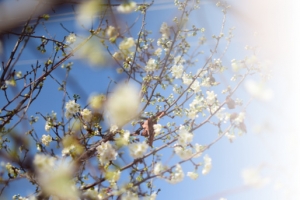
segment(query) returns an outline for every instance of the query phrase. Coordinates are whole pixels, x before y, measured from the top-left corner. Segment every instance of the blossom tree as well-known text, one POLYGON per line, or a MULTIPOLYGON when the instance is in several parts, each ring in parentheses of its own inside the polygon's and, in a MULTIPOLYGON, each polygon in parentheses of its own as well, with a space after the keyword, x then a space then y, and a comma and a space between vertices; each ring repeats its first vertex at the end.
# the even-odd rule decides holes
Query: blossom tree
MULTIPOLYGON (((233 97, 247 78, 260 73, 266 80, 254 48, 248 47, 250 54, 242 60, 233 59, 228 64, 226 54, 233 38, 234 28, 226 28, 226 18, 229 5, 222 2, 217 2, 216 7, 223 16, 218 34, 210 36, 204 27, 197 27, 192 19, 202 6, 199 0, 175 0, 173 6, 178 9, 172 21, 166 18, 159 22, 160 29, 148 30, 147 24, 153 22, 146 16, 156 2, 140 2, 126 1, 120 4, 102 0, 83 1, 63 1, 59 6, 65 6, 75 17, 77 25, 71 29, 60 22, 60 30, 52 30, 46 22, 58 13, 64 13, 56 3, 46 14, 41 14, 38 9, 34 9, 25 21, 19 21, 20 26, 13 27, 4 27, 1 31, 2 45, 1 94, 0 114, 1 146, 0 154, 2 162, 1 175, 1 195, 5 194, 11 184, 25 179, 30 182, 31 194, 23 198, 17 190, 14 199, 156 199, 161 189, 155 187, 153 180, 158 178, 169 183, 175 184, 184 180, 185 175, 194 180, 211 172, 213 160, 206 151, 225 136, 232 142, 237 135, 241 135, 247 132, 245 121, 246 111, 249 101, 245 105, 241 99, 233 97), (81 67, 79 73, 101 66, 107 79, 102 78, 98 87, 101 92, 88 94, 88 99, 80 95, 78 83, 70 78, 78 62, 87 65, 81 67), (214 138, 206 144, 196 140, 204 127, 208 127, 214 138), (41 112, 37 106, 45 103, 41 96, 43 92, 47 92, 47 98, 51 98, 52 104, 47 106, 48 112, 41 112), (32 56, 31 51, 35 60, 22 68, 18 67, 22 59, 32 56), (58 93, 48 93, 48 81, 60 88, 58 93), (194 170, 185 172, 184 165, 191 165, 194 170), (108 71, 112 71, 117 79, 105 74, 108 71), (218 80, 221 76, 231 82, 218 80)), ((36 6, 46 7, 46 2, 38 1, 36 6)))

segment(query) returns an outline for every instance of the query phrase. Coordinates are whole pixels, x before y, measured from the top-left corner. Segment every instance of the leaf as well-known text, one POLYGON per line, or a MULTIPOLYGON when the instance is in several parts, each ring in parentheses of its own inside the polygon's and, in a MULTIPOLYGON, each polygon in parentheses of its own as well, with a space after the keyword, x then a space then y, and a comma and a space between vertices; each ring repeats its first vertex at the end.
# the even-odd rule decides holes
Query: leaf
POLYGON ((145 137, 148 137, 148 142, 149 146, 153 147, 152 144, 153 146, 154 134, 155 136, 154 129, 154 124, 157 124, 157 120, 162 117, 164 116, 165 112, 163 111, 156 113, 156 116, 153 116, 144 121, 143 125, 142 126, 143 130, 144 129, 141 135, 145 137))
POLYGON ((229 109, 234 109, 235 107, 235 103, 233 99, 229 96, 227 96, 226 99, 226 103, 229 109))

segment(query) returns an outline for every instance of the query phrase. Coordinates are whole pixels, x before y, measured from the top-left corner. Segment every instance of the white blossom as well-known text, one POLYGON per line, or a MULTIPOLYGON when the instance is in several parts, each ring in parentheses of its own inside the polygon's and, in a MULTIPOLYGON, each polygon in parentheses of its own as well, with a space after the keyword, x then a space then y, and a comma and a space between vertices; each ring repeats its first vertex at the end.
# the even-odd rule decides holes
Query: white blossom
POLYGON ((202 155, 203 149, 204 147, 201 145, 197 143, 194 145, 195 153, 196 153, 198 154, 194 156, 194 158, 199 157, 202 155))
POLYGON ((52 137, 49 135, 42 135, 42 140, 41 138, 42 143, 46 146, 50 146, 49 145, 52 140, 52 137))
POLYGON ((125 38, 119 45, 119 49, 122 50, 126 50, 134 46, 135 44, 134 40, 131 36, 130 38, 125 38))
POLYGON ((217 95, 213 93, 215 92, 213 91, 208 91, 206 92, 207 96, 206 100, 208 105, 211 105, 215 103, 217 95))
POLYGON ((157 61, 155 59, 151 58, 148 60, 146 67, 145 66, 145 70, 148 72, 152 72, 156 70, 157 66, 157 61))
POLYGON ((194 180, 195 180, 200 176, 195 172, 187 172, 187 176, 194 180))
POLYGON ((211 169, 212 165, 211 158, 206 154, 204 157, 204 166, 202 172, 203 175, 205 175, 209 173, 211 169))
POLYGON ((176 78, 181 78, 183 71, 183 67, 180 63, 180 65, 176 65, 172 66, 171 70, 172 76, 174 76, 176 78))
POLYGON ((52 127, 52 124, 50 120, 47 120, 45 124, 45 129, 48 133, 52 127))
POLYGON ((166 22, 163 22, 160 28, 160 31, 162 35, 162 38, 167 39, 168 39, 170 35, 170 31, 168 26, 166 22))
POLYGON ((143 143, 133 143, 128 146, 129 148, 130 155, 135 159, 143 157, 147 150, 149 146, 148 145, 146 142, 141 142, 143 143))
MULTIPOLYGON (((17 73, 16 71, 16 77, 21 78, 22 76, 22 71, 18 71, 17 73)), ((1 49, 1 45, 0 43, 0 47, 1 49)), ((0 53, 1 55, 1 51, 0 49, 0 53)))
POLYGON ((123 194, 121 198, 121 200, 139 200, 138 195, 137 194, 130 191, 125 191, 127 192, 123 194))
POLYGON ((99 12, 99 8, 101 5, 101 1, 95 0, 87 0, 89 1, 85 1, 78 6, 77 5, 77 9, 75 13, 77 14, 76 16, 76 20, 78 24, 78 25, 82 26, 83 25, 86 27, 88 27, 93 24, 91 19, 99 12))
POLYGON ((155 124, 153 125, 154 131, 156 135, 159 134, 162 128, 162 125, 160 124, 155 124))
MULTIPOLYGON (((224 112, 225 108, 223 107, 218 110, 220 111, 217 111, 215 115, 218 119, 224 123, 226 123, 230 118, 230 113, 228 113, 224 112)), ((214 106, 216 107, 212 107, 211 110, 212 112, 216 111, 214 110, 219 108, 219 106, 214 106)))
POLYGON ((34 158, 33 163, 37 169, 38 168, 40 170, 47 172, 49 170, 54 167, 56 159, 56 158, 53 157, 40 154, 36 154, 34 158))
POLYGON ((238 71, 243 67, 241 62, 234 59, 232 60, 231 61, 231 65, 234 72, 237 72, 238 71))
POLYGON ((183 146, 184 147, 191 142, 193 138, 193 134, 188 132, 185 127, 181 125, 179 129, 178 140, 178 144, 183 146))
POLYGON ((103 94, 91 94, 88 100, 89 105, 92 109, 96 110, 100 110, 101 109, 103 105, 106 100, 106 96, 103 94))
POLYGON ((233 134, 231 134, 227 132, 226 131, 225 135, 229 140, 231 142, 237 137, 233 134))
POLYGON ((201 86, 206 87, 210 87, 211 85, 210 81, 210 77, 207 77, 203 79, 201 83, 201 86))
POLYGON ((239 125, 239 124, 244 122, 245 118, 245 112, 240 112, 237 116, 233 121, 233 122, 235 125, 239 125))
POLYGON ((88 123, 91 121, 92 117, 92 112, 88 109, 86 108, 80 112, 81 115, 83 120, 88 123))
POLYGON ((120 84, 115 90, 109 97, 106 106, 106 110, 109 117, 113 124, 118 125, 116 126, 121 127, 126 124, 130 120, 135 117, 136 117, 140 103, 139 93, 138 91, 133 85, 129 84, 120 84))
POLYGON ((191 84, 192 80, 192 78, 186 73, 184 73, 182 77, 183 83, 183 84, 187 85, 191 84))
POLYGON ((136 9, 137 5, 135 2, 131 1, 130 2, 124 3, 118 6, 117 9, 118 12, 126 14, 132 13, 136 9))
POLYGON ((153 172, 154 175, 160 175, 161 173, 161 171, 162 173, 165 169, 161 162, 157 162, 154 167, 153 172))
POLYGON ((112 56, 113 58, 119 61, 121 61, 123 58, 123 56, 121 52, 115 52, 112 56))
POLYGON ((112 125, 110 129, 110 131, 114 133, 115 132, 118 130, 118 126, 116 125, 112 125))
POLYGON ((84 199, 89 199, 98 200, 99 198, 98 199, 98 194, 97 190, 91 189, 86 190, 85 192, 83 192, 82 196, 83 194, 84 199))
POLYGON ((157 196, 156 192, 153 192, 150 196, 144 197, 143 200, 156 200, 156 196, 157 196))
POLYGON ((5 167, 8 172, 11 176, 17 177, 20 171, 20 170, 14 167, 8 162, 9 163, 6 163, 5 167))
POLYGON ((155 50, 154 55, 158 56, 159 57, 160 57, 162 53, 162 49, 160 48, 159 48, 155 50))
POLYGON ((191 157, 193 153, 191 148, 183 148, 182 146, 176 145, 174 148, 175 153, 182 159, 184 160, 189 158, 191 157))
POLYGON ((130 132, 127 130, 126 130, 122 133, 121 131, 120 136, 120 137, 115 138, 115 142, 117 147, 119 148, 123 146, 127 146, 129 142, 130 138, 130 132))
POLYGON ((185 63, 185 59, 180 56, 176 56, 174 59, 175 66, 176 65, 181 65, 185 63))
POLYGON ((73 152, 76 152, 76 146, 74 145, 69 145, 65 147, 62 149, 62 155, 63 157, 69 155, 73 152))
POLYGON ((76 35, 73 33, 69 34, 66 38, 66 42, 70 44, 74 44, 72 43, 76 42, 76 35))
POLYGON ((65 115, 67 119, 71 118, 72 116, 78 112, 79 112, 80 108, 80 105, 76 103, 75 104, 75 100, 69 100, 71 101, 67 102, 65 107, 66 111, 65 115))
POLYGON ((118 34, 118 32, 116 28, 112 26, 110 26, 106 29, 106 33, 109 38, 116 37, 118 34))
POLYGON ((188 117, 188 118, 193 120, 198 117, 198 114, 197 116, 198 112, 196 109, 192 108, 188 111, 187 115, 188 117))
POLYGON ((52 157, 39 154, 37 154, 34 159, 33 163, 37 172, 37 180, 44 194, 49 195, 53 195, 59 199, 78 199, 78 192, 72 179, 73 176, 74 166, 66 161, 59 159, 58 160, 52 157))
POLYGON ((118 155, 114 148, 112 146, 109 141, 107 141, 102 143, 96 148, 97 150, 98 158, 101 164, 104 165, 108 163, 109 161, 116 160, 117 155, 118 155))
POLYGON ((184 177, 184 173, 180 165, 178 163, 175 168, 175 171, 171 173, 171 175, 169 179, 168 181, 167 179, 168 182, 174 184, 178 183, 182 181, 184 177))
POLYGON ((200 88, 201 90, 200 84, 198 80, 195 80, 191 86, 191 88, 196 94, 196 92, 200 92, 201 91, 200 88))

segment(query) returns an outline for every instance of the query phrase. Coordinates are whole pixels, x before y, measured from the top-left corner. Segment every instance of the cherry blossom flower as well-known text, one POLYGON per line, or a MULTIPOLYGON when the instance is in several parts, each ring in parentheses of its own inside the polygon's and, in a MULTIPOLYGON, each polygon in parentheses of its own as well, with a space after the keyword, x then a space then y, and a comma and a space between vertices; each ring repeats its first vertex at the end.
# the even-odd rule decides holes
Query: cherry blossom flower
POLYGON ((65 117, 68 119, 70 118, 80 110, 80 105, 76 103, 75 104, 75 100, 70 100, 70 101, 66 103, 65 109, 66 109, 65 117))
POLYGON ((88 109, 85 108, 85 109, 80 112, 81 115, 83 120, 88 123, 91 121, 92 117, 92 112, 88 109))
POLYGON ((181 182, 184 178, 184 173, 180 165, 181 164, 177 164, 175 168, 175 171, 171 173, 170 179, 167 179, 168 182, 174 184, 181 182))
POLYGON ((166 22, 163 22, 160 28, 160 31, 162 35, 162 38, 167 39, 170 37, 170 31, 168 26, 166 22))
POLYGON ((160 124, 154 124, 153 126, 155 134, 158 135, 160 132, 162 128, 162 125, 160 124))
POLYGON ((45 146, 49 146, 50 142, 52 141, 52 137, 49 135, 42 135, 42 142, 45 146))
POLYGON ((152 72, 156 70, 157 66, 157 61, 155 59, 151 58, 148 60, 146 67, 145 66, 145 70, 148 72, 152 72))
POLYGON ((195 180, 200 176, 195 172, 187 172, 187 176, 194 180, 195 180))
POLYGON ((202 174, 205 175, 209 173, 212 167, 211 159, 212 160, 207 154, 204 156, 204 167, 202 171, 202 174))
POLYGON ((133 85, 129 84, 120 84, 115 90, 108 98, 107 102, 106 107, 107 114, 112 123, 113 124, 117 125, 119 128, 126 124, 129 120, 135 117, 136 117, 140 103, 139 93, 137 89, 133 85))
POLYGON ((76 35, 73 33, 69 34, 66 38, 66 42, 69 44, 72 44, 76 42, 76 35))
POLYGON ((171 69, 172 76, 174 76, 176 78, 181 78, 181 77, 183 73, 183 66, 181 65, 174 65, 171 69))
POLYGON ((126 14, 132 13, 136 9, 137 5, 135 2, 131 1, 130 2, 124 3, 118 6, 117 9, 118 12, 126 14))
POLYGON ((184 147, 191 142, 193 138, 193 134, 188 132, 185 127, 181 125, 179 129, 178 140, 178 144, 183 146, 184 147))
POLYGON ((143 143, 133 143, 128 146, 129 148, 130 155, 135 159, 143 157, 147 150, 149 146, 148 145, 146 142, 141 142, 143 143))
POLYGON ((130 38, 125 38, 119 45, 119 49, 122 50, 126 50, 134 46, 135 44, 134 40, 131 36, 130 38))
POLYGON ((109 161, 116 160, 118 154, 117 153, 110 143, 109 141, 105 142, 104 142, 95 149, 97 149, 98 157, 99 160, 102 165, 104 165, 108 163, 109 161))

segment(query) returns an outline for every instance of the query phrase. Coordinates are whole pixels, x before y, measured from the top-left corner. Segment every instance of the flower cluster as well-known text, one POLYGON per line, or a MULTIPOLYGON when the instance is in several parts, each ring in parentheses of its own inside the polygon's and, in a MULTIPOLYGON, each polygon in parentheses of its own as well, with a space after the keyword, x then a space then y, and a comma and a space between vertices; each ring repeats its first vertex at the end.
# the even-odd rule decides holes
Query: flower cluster
POLYGON ((213 93, 215 92, 213 91, 207 91, 206 94, 207 94, 207 98, 206 99, 207 105, 213 105, 216 101, 216 99, 217 95, 213 93))
POLYGON ((183 69, 183 65, 179 64, 180 65, 176 65, 172 66, 171 71, 173 77, 177 79, 180 78, 181 78, 182 75, 184 70, 183 69))
POLYGON ((45 129, 48 133, 52 127, 56 125, 57 115, 56 113, 52 111, 51 115, 49 116, 48 114, 47 119, 45 126, 45 129))
POLYGON ((187 176, 194 180, 195 180, 200 176, 195 172, 189 172, 188 171, 187 176))
POLYGON ((212 159, 207 155, 205 155, 204 158, 204 167, 202 171, 202 174, 205 175, 209 173, 212 167, 212 161, 211 163, 212 159))
POLYGON ((116 160, 118 153, 116 151, 109 142, 109 141, 105 142, 104 142, 96 148, 97 150, 98 158, 101 164, 104 165, 108 163, 109 161, 116 160))
POLYGON ((160 28, 160 33, 162 34, 162 38, 164 39, 168 39, 170 36, 170 30, 166 22, 163 22, 160 28))
POLYGON ((106 29, 106 33, 109 38, 113 38, 117 37, 118 33, 117 29, 115 27, 111 26, 110 26, 106 29))
POLYGON ((80 105, 75 102, 75 100, 70 100, 70 101, 66 103, 65 109, 66 109, 65 117, 68 119, 72 117, 73 117, 73 115, 80 111, 80 105))
POLYGON ((192 140, 193 138, 193 134, 188 132, 186 128, 186 127, 181 125, 179 129, 178 140, 178 144, 184 147, 189 144, 192 140))
POLYGON ((6 169, 10 175, 11 176, 15 178, 16 177, 17 177, 20 172, 20 170, 13 166, 8 162, 9 163, 6 163, 5 167, 6 169))
POLYGON ((119 49, 121 50, 125 50, 129 49, 135 45, 134 39, 131 37, 129 38, 125 38, 119 45, 119 49))
POLYGON ((42 135, 42 142, 45 146, 49 146, 50 142, 52 141, 52 137, 49 135, 42 135))
POLYGON ((106 96, 103 94, 93 94, 89 97, 88 101, 90 106, 93 110, 99 110, 101 109, 103 105, 106 100, 106 96))
POLYGON ((115 139, 115 143, 117 147, 127 146, 129 144, 130 136, 130 132, 127 130, 123 131, 122 131, 120 135, 120 137, 116 138, 115 139))
POLYGON ((137 6, 135 2, 131 1, 130 2, 124 3, 118 6, 117 9, 118 12, 128 14, 134 11, 135 11, 135 10, 137 6))
POLYGON ((183 147, 178 145, 177 144, 174 148, 175 153, 182 159, 184 160, 189 158, 191 157, 193 153, 191 148, 183 147))
POLYGON ((118 125, 116 126, 121 127, 127 123, 131 118, 136 117, 140 103, 139 94, 137 90, 133 85, 129 84, 122 84, 115 89, 114 93, 111 94, 106 105, 107 113, 109 116, 112 123, 113 124, 118 125))
POLYGON ((154 167, 153 172, 154 175, 160 176, 161 172, 162 172, 166 169, 165 168, 162 164, 161 162, 157 162, 154 167))
POLYGON ((129 151, 131 156, 136 159, 139 158, 143 157, 147 150, 149 146, 148 145, 146 142, 141 142, 143 143, 133 143, 128 146, 129 147, 129 151))
POLYGON ((184 178, 184 173, 181 166, 178 163, 175 168, 175 171, 171 173, 171 175, 168 181, 170 183, 175 184, 181 182, 184 178))
POLYGON ((74 166, 68 162, 45 155, 37 154, 34 159, 33 163, 35 168, 37 172, 37 179, 39 183, 44 194, 49 195, 54 195, 60 199, 78 199, 78 192, 72 179, 72 175, 74 170, 74 166))
POLYGON ((69 34, 66 38, 66 42, 69 44, 74 44, 72 43, 76 42, 76 35, 73 33, 69 34))
POLYGON ((146 67, 145 66, 145 70, 148 72, 152 72, 156 70, 157 66, 157 61, 155 59, 151 58, 148 60, 146 67))
POLYGON ((162 130, 162 125, 160 124, 154 124, 153 127, 155 134, 156 135, 160 134, 161 128, 162 130))
POLYGON ((187 114, 188 118, 193 119, 197 118, 198 117, 198 113, 201 112, 204 107, 204 99, 202 97, 198 96, 197 95, 189 105, 189 109, 187 109, 187 114))
POLYGON ((88 123, 91 121, 92 117, 92 112, 88 109, 84 108, 86 109, 83 109, 80 113, 82 117, 83 120, 88 123))

